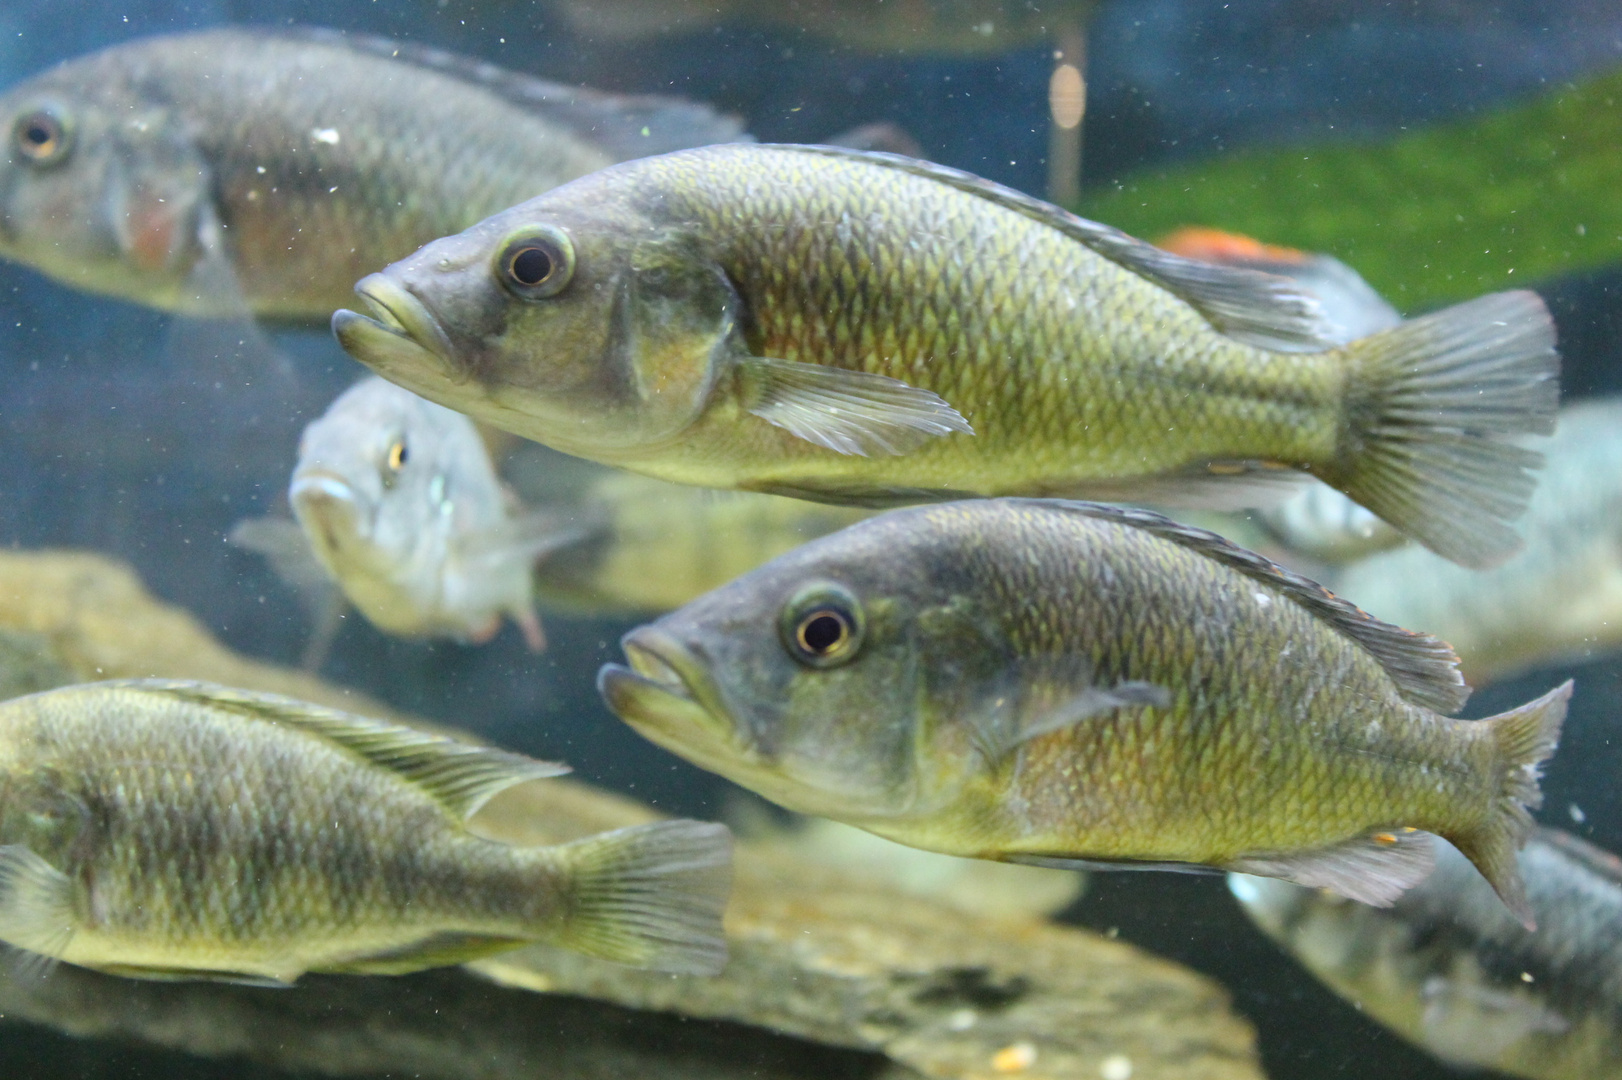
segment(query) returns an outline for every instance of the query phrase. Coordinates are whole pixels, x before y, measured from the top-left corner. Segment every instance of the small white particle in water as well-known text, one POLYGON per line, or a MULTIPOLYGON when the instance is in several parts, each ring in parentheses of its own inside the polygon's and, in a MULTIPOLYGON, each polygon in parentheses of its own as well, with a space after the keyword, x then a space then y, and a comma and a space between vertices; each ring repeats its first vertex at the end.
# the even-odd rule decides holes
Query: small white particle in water
POLYGON ((1523 971, 1520 976, 1521 981, 1529 984, 1534 982, 1534 978, 1530 972, 1525 972, 1523 971))
POLYGON ((1266 594, 1261 592, 1253 592, 1253 596, 1258 605, 1263 608, 1269 607, 1272 602, 1272 598, 1266 594))
POLYGON ((1573 822, 1580 825, 1586 822, 1586 813, 1574 802, 1569 804, 1568 809, 1568 814, 1573 822))
POLYGON ((948 1018, 947 1025, 950 1030, 957 1031, 963 1031, 973 1026, 978 1020, 977 1013, 972 1009, 965 1008, 954 1011, 948 1018))
POLYGON ((1122 1054, 1115 1054, 1106 1058, 1101 1062, 1099 1071, 1103 1080, 1129 1080, 1133 1073, 1133 1065, 1129 1057, 1122 1054))
POLYGON ((311 136, 316 142, 328 145, 338 145, 341 137, 337 129, 333 128, 312 129, 311 136))

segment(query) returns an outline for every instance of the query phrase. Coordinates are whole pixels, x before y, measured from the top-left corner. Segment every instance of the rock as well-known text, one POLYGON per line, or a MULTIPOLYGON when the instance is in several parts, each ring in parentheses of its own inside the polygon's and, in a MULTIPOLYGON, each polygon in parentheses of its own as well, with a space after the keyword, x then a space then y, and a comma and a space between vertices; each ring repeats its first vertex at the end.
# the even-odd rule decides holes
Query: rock
POLYGON ((137 1039, 199 1056, 245 1058, 285 1069, 335 1076, 393 1075, 435 1080, 502 1080, 543 1076, 550 1080, 606 1080, 623 1077, 657 1077, 668 1080, 920 1080, 914 1072, 894 1066, 880 1056, 809 1043, 734 1024, 690 1021, 561 996, 543 996, 499 988, 455 968, 386 980, 336 976, 308 977, 293 991, 198 983, 138 982, 63 965, 44 980, 0 979, 0 1012, 88 1038, 137 1039))
MULTIPOLYGON (((733 957, 723 976, 702 979, 637 971, 548 947, 534 946, 469 965, 501 988, 450 970, 394 979, 310 977, 294 991, 128 981, 64 966, 42 982, 0 978, 0 1010, 79 1035, 132 1037, 206 1056, 234 1056, 340 1076, 400 1070, 450 1080, 532 1075, 542 1066, 549 1077, 844 1077, 1081 1080, 1256 1080, 1261 1076, 1250 1026, 1231 1012, 1225 991, 1201 975, 1091 933, 1038 920, 977 915, 802 855, 783 841, 741 842, 727 928, 733 957)), ((399 715, 364 697, 304 674, 241 657, 214 641, 192 616, 152 598, 126 566, 98 556, 66 552, 0 553, 0 690, 29 691, 70 679, 157 676, 203 679, 295 696, 375 715, 399 715)), ((519 844, 552 843, 658 818, 653 811, 629 799, 562 779, 522 785, 497 796, 472 822, 484 836, 519 844)))

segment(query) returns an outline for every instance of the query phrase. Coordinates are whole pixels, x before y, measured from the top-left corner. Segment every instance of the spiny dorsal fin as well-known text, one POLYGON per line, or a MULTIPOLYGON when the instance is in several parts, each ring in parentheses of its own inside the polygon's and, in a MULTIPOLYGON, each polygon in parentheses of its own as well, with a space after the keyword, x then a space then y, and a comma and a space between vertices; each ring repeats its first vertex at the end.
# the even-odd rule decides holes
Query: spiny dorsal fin
POLYGON ((1459 659, 1450 646, 1431 635, 1409 631, 1377 619, 1316 583, 1290 571, 1211 532, 1177 522, 1150 511, 1083 502, 1042 501, 1035 506, 1058 509, 1144 531, 1180 545, 1282 592, 1290 599, 1354 640, 1379 661, 1405 700, 1450 715, 1462 707, 1470 692, 1458 670, 1459 659))
POLYGON ((1290 279, 1247 269, 1198 261, 1175 255, 1108 226, 1083 219, 1056 206, 972 174, 935 163, 892 154, 852 150, 844 147, 762 144, 767 148, 858 160, 933 180, 985 199, 1052 227, 1105 257, 1179 296, 1202 314, 1218 332, 1239 341, 1279 351, 1322 351, 1338 345, 1336 327, 1329 321, 1316 297, 1290 279))
POLYGON ((471 816, 497 793, 525 781, 562 775, 571 770, 565 765, 535 760, 515 753, 470 744, 383 721, 374 720, 277 695, 246 691, 200 682, 154 679, 109 681, 104 686, 174 698, 254 719, 290 725, 323 739, 397 775, 423 789, 460 820, 471 816))
POLYGON ((570 127, 620 161, 699 146, 749 140, 738 117, 722 114, 706 104, 660 95, 622 95, 567 85, 533 77, 478 59, 422 45, 372 35, 319 28, 298 28, 278 31, 282 36, 318 42, 422 67, 483 88, 512 105, 570 127))

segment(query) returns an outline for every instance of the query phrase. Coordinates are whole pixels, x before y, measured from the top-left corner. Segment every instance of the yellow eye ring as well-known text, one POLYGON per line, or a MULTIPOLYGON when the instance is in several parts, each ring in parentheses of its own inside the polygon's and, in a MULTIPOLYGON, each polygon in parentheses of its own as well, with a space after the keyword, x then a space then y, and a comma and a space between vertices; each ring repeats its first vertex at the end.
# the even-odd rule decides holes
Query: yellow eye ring
POLYGON ((499 250, 495 265, 495 272, 503 287, 519 299, 536 300, 552 297, 564 290, 571 281, 575 270, 575 256, 572 243, 566 233, 552 226, 538 226, 524 229, 510 237, 499 250))
POLYGON ((394 472, 399 472, 407 462, 409 458, 409 452, 404 440, 396 440, 389 448, 386 460, 389 469, 394 472))
POLYGON ((35 165, 49 165, 64 157, 71 143, 71 133, 68 125, 55 109, 44 105, 28 111, 17 118, 13 125, 11 138, 14 149, 24 160, 35 165))
POLYGON ((856 658, 865 636, 865 623, 860 602, 846 589, 838 584, 822 582, 802 588, 784 607, 780 622, 780 633, 784 646, 798 662, 813 668, 831 668, 848 663, 856 658))

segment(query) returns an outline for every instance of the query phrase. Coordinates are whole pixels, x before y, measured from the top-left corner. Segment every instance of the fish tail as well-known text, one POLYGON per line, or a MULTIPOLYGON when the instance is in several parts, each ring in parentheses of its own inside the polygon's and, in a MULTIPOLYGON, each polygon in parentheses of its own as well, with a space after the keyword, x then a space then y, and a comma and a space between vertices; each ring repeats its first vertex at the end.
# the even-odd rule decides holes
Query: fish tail
POLYGON ((1526 510, 1543 456, 1507 440, 1514 435, 1552 433, 1556 419, 1559 363, 1553 322, 1541 298, 1528 290, 1482 296, 1352 342, 1344 349, 1352 364, 1339 463, 1317 474, 1400 530, 1449 560, 1474 568, 1492 566, 1518 551, 1522 541, 1507 524, 1526 510))
POLYGON ((731 883, 731 835, 724 825, 685 820, 675 820, 617 830, 562 846, 553 851, 569 872, 568 913, 558 937, 559 943, 592 956, 642 968, 692 974, 716 974, 725 966, 727 949, 721 923, 731 883))
POLYGON ((1536 929, 1516 857, 1532 826, 1531 810, 1538 808, 1543 800, 1539 785, 1540 766, 1555 750, 1574 684, 1569 680, 1543 696, 1516 709, 1479 722, 1490 726, 1490 736, 1498 751, 1497 792, 1485 821, 1473 831, 1448 838, 1471 860, 1517 918, 1530 930, 1536 929))

